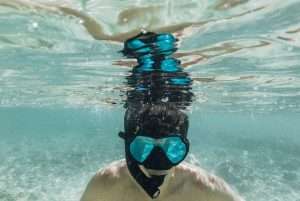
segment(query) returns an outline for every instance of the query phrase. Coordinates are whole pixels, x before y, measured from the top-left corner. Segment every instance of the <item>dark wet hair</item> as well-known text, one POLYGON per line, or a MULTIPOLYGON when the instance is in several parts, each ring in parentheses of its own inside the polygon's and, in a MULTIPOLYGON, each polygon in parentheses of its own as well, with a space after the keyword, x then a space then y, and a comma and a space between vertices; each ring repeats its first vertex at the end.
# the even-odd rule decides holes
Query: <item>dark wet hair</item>
POLYGON ((172 104, 168 103, 161 103, 157 104, 144 104, 138 107, 132 107, 128 108, 125 114, 124 122, 125 132, 130 135, 134 134, 139 130, 141 130, 147 134, 151 135, 151 137, 160 137, 172 133, 177 133, 182 134, 185 138, 187 135, 189 122, 188 121, 188 116, 183 112, 177 108, 172 104))

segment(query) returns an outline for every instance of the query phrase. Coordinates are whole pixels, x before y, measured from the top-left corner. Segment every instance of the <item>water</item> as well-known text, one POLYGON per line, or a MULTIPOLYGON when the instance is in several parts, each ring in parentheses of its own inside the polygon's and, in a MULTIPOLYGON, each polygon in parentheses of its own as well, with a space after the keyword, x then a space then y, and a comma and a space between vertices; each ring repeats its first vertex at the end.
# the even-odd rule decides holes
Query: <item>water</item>
MULTIPOLYGON (((246 1, 191 1, 187 3, 180 1, 75 1, 66 1, 65 6, 80 10, 99 23, 103 29, 103 33, 115 35, 144 27, 161 27, 188 22, 195 23, 194 27, 184 30, 185 36, 179 46, 177 58, 188 65, 185 69, 194 81, 193 88, 195 99, 191 107, 187 110, 190 120, 189 137, 191 141, 191 152, 187 160, 203 167, 224 178, 248 200, 263 201, 299 201, 300 193, 299 125, 300 115, 300 72, 299 68, 300 40, 300 2, 296 0, 282 1, 267 0, 259 1, 250 0, 246 1), (132 7, 150 6, 135 14, 140 17, 128 15, 132 7)), ((118 52, 123 46, 119 43, 94 39, 84 26, 79 18, 50 12, 0 6, 0 13, 0 195, 0 201, 37 201, 73 201, 78 200, 88 181, 95 171, 110 162, 123 157, 123 143, 117 136, 118 131, 123 129, 124 102, 126 89, 125 79, 131 69, 121 64, 128 61, 118 52)))

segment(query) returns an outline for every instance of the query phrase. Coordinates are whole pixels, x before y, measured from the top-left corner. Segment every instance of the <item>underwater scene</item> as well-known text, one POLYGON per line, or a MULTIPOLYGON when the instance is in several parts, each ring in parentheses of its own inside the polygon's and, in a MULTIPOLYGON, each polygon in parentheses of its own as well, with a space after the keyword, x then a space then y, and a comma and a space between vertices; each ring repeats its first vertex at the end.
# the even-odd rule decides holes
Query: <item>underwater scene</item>
POLYGON ((186 1, 170 0, 0 0, 0 201, 78 201, 91 177, 100 169, 114 161, 125 158, 124 143, 117 134, 124 129, 124 114, 129 105, 153 102, 172 103, 189 116, 188 138, 190 142, 190 149, 185 161, 200 167, 222 178, 247 201, 300 201, 300 10, 300 0, 192 0, 186 1), (156 38, 156 50, 144 46, 135 53, 129 49, 140 45, 126 46, 127 39, 148 31, 167 34, 170 38, 156 38), (165 46, 160 46, 160 39, 173 42, 165 46), (145 51, 156 56, 149 59, 145 51), (160 66, 161 70, 153 69, 155 64, 160 66))

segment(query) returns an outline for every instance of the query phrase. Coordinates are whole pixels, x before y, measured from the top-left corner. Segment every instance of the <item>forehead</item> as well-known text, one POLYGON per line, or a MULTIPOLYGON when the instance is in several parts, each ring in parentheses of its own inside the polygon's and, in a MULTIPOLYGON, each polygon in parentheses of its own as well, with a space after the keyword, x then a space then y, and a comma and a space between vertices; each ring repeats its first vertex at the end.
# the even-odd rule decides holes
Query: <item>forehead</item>
POLYGON ((179 133, 180 131, 180 126, 178 125, 176 125, 172 122, 164 122, 163 120, 156 118, 158 119, 152 119, 145 121, 138 126, 137 130, 138 132, 142 132, 149 135, 154 136, 165 136, 170 134, 179 133))
POLYGON ((175 132, 160 131, 156 131, 142 130, 143 129, 139 130, 136 134, 137 135, 141 135, 154 138, 164 138, 169 136, 180 135, 181 135, 180 133, 175 131, 175 132))

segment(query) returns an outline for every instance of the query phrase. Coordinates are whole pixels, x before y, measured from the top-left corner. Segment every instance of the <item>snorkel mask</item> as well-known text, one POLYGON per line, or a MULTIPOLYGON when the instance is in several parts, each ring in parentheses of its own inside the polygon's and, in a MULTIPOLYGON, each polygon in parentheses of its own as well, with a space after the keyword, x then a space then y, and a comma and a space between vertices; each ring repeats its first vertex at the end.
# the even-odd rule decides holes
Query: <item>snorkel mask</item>
POLYGON ((119 136, 125 139, 125 147, 127 166, 131 174, 134 178, 150 197, 155 198, 159 196, 160 192, 159 187, 163 184, 165 176, 167 175, 169 170, 173 167, 177 165, 185 159, 189 150, 189 141, 184 137, 181 134, 171 133, 166 136, 159 138, 154 138, 149 136, 142 132, 138 132, 135 136, 120 131, 119 136))
MULTIPOLYGON (((163 137, 159 138, 155 138, 151 137, 143 132, 139 132, 135 135, 131 135, 127 138, 125 138, 126 142, 126 148, 128 152, 132 157, 137 164, 142 165, 147 169, 156 170, 167 170, 177 165, 184 160, 189 150, 189 141, 179 133, 171 133, 163 137)), ((123 136, 126 134, 120 131, 120 135, 123 136)))

